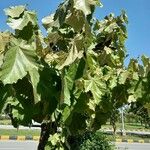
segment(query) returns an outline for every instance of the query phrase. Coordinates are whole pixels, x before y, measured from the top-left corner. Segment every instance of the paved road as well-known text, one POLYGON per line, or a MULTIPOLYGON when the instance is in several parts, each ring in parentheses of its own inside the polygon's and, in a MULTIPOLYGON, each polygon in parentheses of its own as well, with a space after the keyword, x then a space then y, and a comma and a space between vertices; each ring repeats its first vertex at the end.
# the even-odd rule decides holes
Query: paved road
MULTIPOLYGON (((36 150, 37 148, 38 142, 36 141, 0 141, 0 150, 36 150)), ((150 150, 150 142, 149 144, 147 143, 141 143, 143 144, 137 143, 130 143, 132 144, 126 143, 118 143, 120 144, 116 144, 116 150, 150 150)))
POLYGON ((119 143, 121 144, 116 144, 117 146, 116 145, 117 148, 115 149, 120 150, 150 150, 150 143, 119 143))
MULTIPOLYGON (((0 125, 0 129, 17 129, 15 128, 11 125, 0 125)), ((30 129, 28 130, 32 129, 36 129, 35 130, 40 129, 40 127, 34 127, 28 128, 30 127, 19 126, 19 129, 26 129, 24 130, 28 129, 26 130, 30 129)))
POLYGON ((0 141, 0 150, 36 150, 37 148, 38 142, 34 141, 0 141))

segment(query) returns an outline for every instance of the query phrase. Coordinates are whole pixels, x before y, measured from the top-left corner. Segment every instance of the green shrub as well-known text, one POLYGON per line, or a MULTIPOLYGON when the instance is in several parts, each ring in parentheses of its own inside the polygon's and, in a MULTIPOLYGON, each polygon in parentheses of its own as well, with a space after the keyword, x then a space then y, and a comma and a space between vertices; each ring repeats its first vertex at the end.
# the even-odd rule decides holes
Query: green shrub
POLYGON ((114 150, 114 145, 110 143, 109 139, 107 139, 107 137, 100 132, 92 133, 88 133, 90 132, 86 133, 83 135, 79 137, 78 138, 78 145, 77 143, 75 147, 75 144, 73 147, 75 148, 71 148, 74 150, 114 150))

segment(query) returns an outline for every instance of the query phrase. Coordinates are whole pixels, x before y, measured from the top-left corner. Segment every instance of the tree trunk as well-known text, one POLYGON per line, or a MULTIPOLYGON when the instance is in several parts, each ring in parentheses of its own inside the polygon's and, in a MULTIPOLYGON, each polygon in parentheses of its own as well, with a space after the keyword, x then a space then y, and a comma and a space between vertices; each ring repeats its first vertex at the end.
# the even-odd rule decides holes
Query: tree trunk
POLYGON ((39 143, 38 148, 37 150, 44 150, 45 147, 48 141, 48 140, 50 133, 50 128, 51 124, 49 123, 42 123, 41 127, 41 131, 39 143))
POLYGON ((113 132, 114 135, 116 135, 116 123, 114 122, 112 122, 113 132))
POLYGON ((113 112, 110 119, 110 124, 112 125, 113 131, 114 136, 116 133, 116 127, 117 129, 116 124, 116 119, 115 112, 113 112))

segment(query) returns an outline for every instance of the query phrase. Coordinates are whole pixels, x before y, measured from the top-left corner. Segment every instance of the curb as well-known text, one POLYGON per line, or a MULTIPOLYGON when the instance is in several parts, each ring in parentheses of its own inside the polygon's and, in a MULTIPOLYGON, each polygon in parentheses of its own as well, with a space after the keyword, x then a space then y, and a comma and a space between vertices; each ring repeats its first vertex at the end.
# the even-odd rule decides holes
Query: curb
POLYGON ((16 140, 20 141, 31 140, 38 141, 40 137, 38 136, 29 136, 31 135, 27 136, 19 136, 11 135, 13 136, 4 135, 0 135, 0 140, 16 140))
MULTIPOLYGON (((25 136, 20 136, 10 135, 12 136, 4 135, 0 135, 0 140, 12 140, 23 141, 28 140, 39 141, 40 137, 41 136, 29 136, 31 135, 25 136)), ((119 143, 127 142, 128 143, 150 143, 150 140, 141 140, 127 139, 115 139, 114 142, 119 143)))

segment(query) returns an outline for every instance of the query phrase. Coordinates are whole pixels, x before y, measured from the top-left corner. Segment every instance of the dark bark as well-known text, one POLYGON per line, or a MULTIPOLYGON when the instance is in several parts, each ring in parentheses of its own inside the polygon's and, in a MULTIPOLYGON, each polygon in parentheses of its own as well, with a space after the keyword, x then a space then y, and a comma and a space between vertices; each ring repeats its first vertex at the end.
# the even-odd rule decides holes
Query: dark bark
POLYGON ((110 123, 112 125, 113 129, 113 133, 115 136, 116 132, 116 127, 117 129, 116 125, 117 117, 115 113, 117 112, 114 112, 111 114, 110 123))
POLYGON ((112 120, 111 124, 113 128, 113 134, 116 135, 116 127, 117 129, 116 124, 115 120, 112 120))
POLYGON ((38 150, 44 150, 45 147, 48 141, 49 136, 50 134, 50 130, 51 124, 49 123, 42 123, 41 128, 40 140, 39 141, 38 150))
POLYGON ((41 127, 41 131, 39 143, 38 148, 37 150, 44 150, 45 147, 48 141, 48 139, 51 133, 52 134, 53 134, 57 132, 57 126, 55 122, 51 122, 49 123, 42 123, 41 127))

